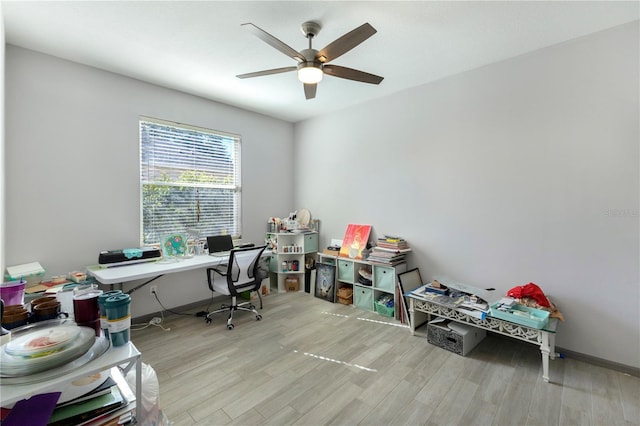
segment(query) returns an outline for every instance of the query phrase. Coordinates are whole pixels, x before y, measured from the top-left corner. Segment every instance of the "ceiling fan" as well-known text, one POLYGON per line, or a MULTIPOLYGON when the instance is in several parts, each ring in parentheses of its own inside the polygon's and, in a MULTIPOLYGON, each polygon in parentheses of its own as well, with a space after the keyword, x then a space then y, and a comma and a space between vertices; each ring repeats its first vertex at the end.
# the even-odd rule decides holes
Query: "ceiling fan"
POLYGON ((321 28, 320 23, 310 21, 302 24, 301 31, 308 40, 308 48, 299 52, 250 22, 241 25, 248 28, 251 32, 263 41, 298 62, 297 66, 292 66, 272 69, 237 75, 237 77, 243 79, 298 70, 298 78, 304 85, 304 92, 307 100, 315 98, 317 85, 324 74, 356 81, 373 84, 379 84, 384 78, 379 76, 354 69, 328 63, 349 51, 377 32, 370 24, 366 23, 343 35, 319 51, 312 48, 312 39, 317 35, 321 28))

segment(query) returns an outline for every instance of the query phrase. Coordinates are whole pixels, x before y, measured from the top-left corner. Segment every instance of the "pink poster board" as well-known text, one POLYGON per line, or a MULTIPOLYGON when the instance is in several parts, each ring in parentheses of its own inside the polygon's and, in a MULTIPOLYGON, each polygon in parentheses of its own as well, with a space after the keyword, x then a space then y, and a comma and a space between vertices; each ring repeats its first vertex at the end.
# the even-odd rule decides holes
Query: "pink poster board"
POLYGON ((346 231, 339 254, 339 256, 348 258, 362 260, 362 251, 366 248, 371 230, 371 225, 349 224, 346 231))

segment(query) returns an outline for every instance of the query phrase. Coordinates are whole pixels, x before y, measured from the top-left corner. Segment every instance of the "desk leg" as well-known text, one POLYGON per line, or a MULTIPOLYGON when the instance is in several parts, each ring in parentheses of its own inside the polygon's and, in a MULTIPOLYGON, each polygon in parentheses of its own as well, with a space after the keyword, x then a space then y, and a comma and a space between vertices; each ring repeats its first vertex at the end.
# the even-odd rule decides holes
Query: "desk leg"
POLYGON ((413 298, 409 298, 409 304, 410 302, 409 311, 409 319, 411 335, 415 335, 415 326, 416 322, 414 306, 414 300, 413 298))
POLYGON ((540 348, 542 356, 543 372, 543 381, 547 384, 549 381, 549 358, 551 350, 550 345, 550 340, 553 340, 553 337, 550 338, 550 333, 542 331, 542 340, 540 348))

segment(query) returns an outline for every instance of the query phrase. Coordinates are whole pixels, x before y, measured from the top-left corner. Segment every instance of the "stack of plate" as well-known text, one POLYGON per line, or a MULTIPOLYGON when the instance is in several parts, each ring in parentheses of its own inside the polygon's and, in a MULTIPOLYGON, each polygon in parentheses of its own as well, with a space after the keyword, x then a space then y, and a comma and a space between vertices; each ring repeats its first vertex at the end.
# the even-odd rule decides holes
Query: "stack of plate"
POLYGON ((65 319, 61 320, 60 319, 39 322, 12 330, 12 340, 0 348, 0 377, 15 377, 33 374, 58 367, 77 359, 87 352, 94 344, 96 340, 95 331, 91 328, 78 326, 75 322, 65 319))

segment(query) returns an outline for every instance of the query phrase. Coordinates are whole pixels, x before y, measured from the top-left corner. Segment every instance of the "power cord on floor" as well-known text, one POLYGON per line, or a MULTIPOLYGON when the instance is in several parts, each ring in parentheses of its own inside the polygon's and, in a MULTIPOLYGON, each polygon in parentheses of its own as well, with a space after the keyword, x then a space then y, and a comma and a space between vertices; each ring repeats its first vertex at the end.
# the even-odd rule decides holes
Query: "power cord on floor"
POLYGON ((212 304, 213 304, 214 297, 214 293, 212 290, 211 295, 211 299, 206 309, 202 311, 197 312, 195 315, 197 317, 205 317, 209 314, 209 310, 212 304))
POLYGON ((191 316, 200 317, 204 317, 209 314, 209 309, 213 302, 214 296, 214 292, 212 292, 211 300, 207 306, 206 310, 200 311, 195 314, 179 312, 174 311, 169 309, 164 306, 160 300, 156 291, 152 291, 152 293, 158 303, 163 309, 159 312, 162 317, 153 317, 148 323, 136 324, 131 324, 131 330, 135 331, 142 330, 151 326, 156 326, 161 328, 165 331, 170 331, 170 328, 163 326, 164 318, 163 312, 166 311, 170 312, 176 315, 191 316))
POLYGON ((172 330, 168 327, 164 327, 162 324, 164 320, 164 318, 157 317, 153 317, 148 323, 144 324, 132 324, 131 329, 131 330, 136 331, 144 329, 149 327, 150 326, 156 326, 160 328, 165 331, 169 331, 172 330))
MULTIPOLYGON (((160 328, 165 331, 170 331, 171 329, 162 325, 164 321, 164 315, 162 309, 159 313, 161 317, 153 317, 148 323, 144 324, 132 324, 131 329, 135 331, 144 329, 150 326, 156 326, 160 328)), ((152 291, 152 293, 162 308, 166 311, 166 309, 162 304, 159 299, 156 291, 152 291)))
POLYGON ((153 291, 152 293, 158 303, 162 308, 165 311, 172 313, 176 315, 191 316, 199 316, 196 314, 186 313, 174 311, 167 308, 163 305, 158 296, 157 292, 153 291))

